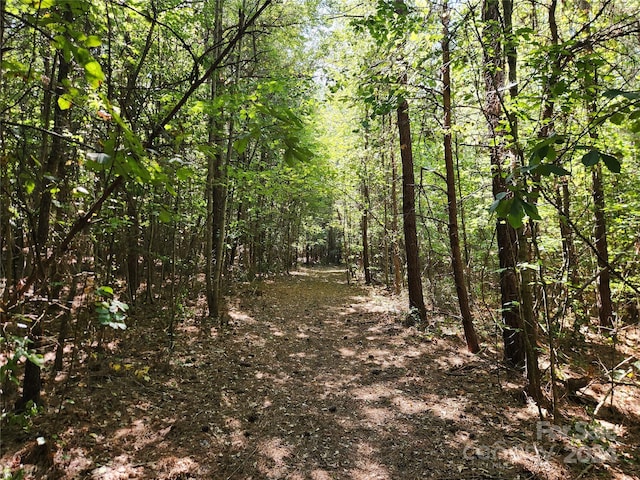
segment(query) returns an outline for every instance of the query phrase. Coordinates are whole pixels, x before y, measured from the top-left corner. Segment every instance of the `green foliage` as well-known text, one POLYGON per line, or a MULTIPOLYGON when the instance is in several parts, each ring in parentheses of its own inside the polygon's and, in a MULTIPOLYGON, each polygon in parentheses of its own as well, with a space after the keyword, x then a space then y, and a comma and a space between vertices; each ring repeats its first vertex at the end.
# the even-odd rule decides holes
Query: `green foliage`
POLYGON ((96 295, 103 300, 97 300, 95 305, 99 323, 103 326, 107 326, 116 330, 120 329, 124 331, 127 327, 125 321, 129 307, 127 304, 112 298, 114 294, 113 289, 108 286, 102 286, 97 289, 96 295))
POLYGON ((621 169, 621 164, 619 160, 615 157, 611 155, 603 153, 596 149, 591 149, 588 153, 584 154, 581 160, 586 167, 590 167, 594 166, 601 160, 610 171, 614 173, 620 173, 621 169))
POLYGON ((6 363, 0 367, 0 384, 4 384, 7 380, 18 385, 19 381, 17 373, 20 364, 24 361, 29 361, 38 366, 42 367, 44 363, 44 357, 28 346, 33 342, 26 336, 9 335, 0 337, 0 348, 8 352, 6 359, 6 363))
POLYGON ((0 422, 8 422, 9 424, 18 426, 26 433, 30 432, 33 425, 34 418, 43 413, 44 407, 36 405, 33 401, 28 401, 23 410, 19 412, 4 412, 0 418, 0 422))
POLYGON ((420 17, 414 14, 412 7, 406 2, 398 0, 378 0, 375 9, 375 13, 366 16, 362 19, 354 20, 350 23, 356 33, 363 33, 366 31, 379 46, 388 45, 392 45, 399 42, 403 42, 408 33, 417 30, 420 24, 420 17))
POLYGON ((522 227, 524 223, 524 219, 528 217, 530 219, 536 221, 542 220, 537 207, 534 203, 527 201, 524 196, 521 196, 522 192, 517 192, 517 194, 506 192, 500 192, 496 197, 489 209, 490 213, 496 213, 499 218, 506 218, 510 225, 514 228, 518 228, 522 227))
POLYGON ((3 467, 2 476, 2 480, 23 480, 24 478, 24 469, 20 468, 14 471, 10 467, 6 466, 3 467))

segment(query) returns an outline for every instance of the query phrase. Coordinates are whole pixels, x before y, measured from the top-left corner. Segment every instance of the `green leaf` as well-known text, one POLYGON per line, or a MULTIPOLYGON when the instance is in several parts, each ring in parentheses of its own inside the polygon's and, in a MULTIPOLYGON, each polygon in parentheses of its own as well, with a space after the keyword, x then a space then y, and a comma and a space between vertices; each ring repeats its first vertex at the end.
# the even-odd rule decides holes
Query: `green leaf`
POLYGON ((489 210, 491 213, 495 213, 500 218, 506 218, 511 210, 513 203, 514 198, 507 198, 509 194, 508 192, 501 192, 496 195, 496 198, 492 204, 489 210))
POLYGON ((615 157, 607 154, 601 153, 600 155, 605 165, 611 172, 616 173, 620 173, 621 169, 621 164, 619 160, 615 157))
POLYGON ((112 157, 106 153, 88 152, 85 155, 88 161, 87 166, 95 171, 100 171, 104 170, 108 168, 112 165, 112 157))
POLYGON ((34 181, 31 179, 29 179, 24 182, 24 186, 27 194, 29 195, 32 194, 35 189, 36 185, 34 181))
POLYGON ((163 208, 158 212, 158 218, 160 222, 167 224, 172 222, 173 218, 173 217, 172 213, 167 210, 163 208))
POLYGON ((524 220, 524 215, 520 214, 521 213, 515 214, 511 213, 507 215, 507 219, 508 223, 513 227, 511 228, 517 229, 522 227, 524 223, 523 218, 524 220))
POLYGON ((94 60, 87 63, 84 67, 87 73, 94 77, 99 79, 104 80, 105 77, 100 65, 97 61, 94 60))
POLYGON ((96 294, 100 296, 112 296, 114 293, 113 288, 109 286, 101 286, 96 290, 96 294))
POLYGON ((598 162, 600 158, 600 152, 597 150, 593 149, 590 151, 582 157, 581 161, 586 167, 590 167, 596 165, 598 162))
POLYGON ((98 47, 102 45, 102 42, 100 38, 96 35, 90 35, 85 41, 84 43, 87 48, 91 48, 98 47))
POLYGON ((524 222, 525 212, 522 201, 517 197, 513 197, 510 210, 507 216, 507 220, 511 226, 515 229, 522 227, 524 222))
POLYGON ((191 168, 184 166, 181 167, 176 170, 176 177, 181 181, 185 181, 191 178, 195 177, 195 173, 191 168))
POLYGON ((627 99, 632 100, 640 99, 640 91, 625 91, 617 89, 611 89, 603 93, 603 96, 607 98, 612 99, 618 96, 621 96, 627 99))
POLYGON ((104 80, 105 76, 100 65, 97 61, 93 60, 85 64, 84 66, 87 78, 90 84, 94 88, 98 88, 104 80))
POLYGON ((522 206, 524 211, 528 217, 532 220, 538 221, 542 220, 542 218, 539 213, 536 205, 523 201, 522 202, 522 206))
POLYGON ((73 103, 69 95, 67 94, 63 94, 62 96, 58 97, 57 103, 60 110, 67 110, 71 107, 73 103))
POLYGON ((612 115, 609 119, 613 124, 617 125, 621 125, 624 120, 625 120, 625 116, 622 113, 618 112, 612 115))
POLYGON ((557 165, 551 164, 539 164, 533 169, 541 175, 545 176, 549 176, 553 174, 559 176, 563 176, 572 175, 569 171, 557 165))
POLYGON ((123 312, 128 310, 129 308, 128 304, 125 303, 114 299, 113 301, 112 299, 112 308, 115 308, 114 312, 115 311, 119 310, 123 311, 123 312))
POLYGON ((233 145, 235 150, 240 154, 244 153, 246 150, 248 146, 250 139, 250 135, 246 135, 239 138, 235 141, 233 145))
POLYGON ((295 162, 295 156, 294 152, 292 148, 287 148, 284 153, 284 159, 287 165, 292 166, 293 166, 295 162))

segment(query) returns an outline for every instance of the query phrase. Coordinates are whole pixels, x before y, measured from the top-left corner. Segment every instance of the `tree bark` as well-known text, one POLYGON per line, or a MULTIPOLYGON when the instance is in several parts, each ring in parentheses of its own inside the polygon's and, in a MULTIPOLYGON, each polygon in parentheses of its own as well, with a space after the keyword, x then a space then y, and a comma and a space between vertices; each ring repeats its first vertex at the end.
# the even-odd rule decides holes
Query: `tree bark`
MULTIPOLYGON (((488 123, 490 143, 490 161, 492 169, 492 190, 494 197, 508 192, 502 165, 505 158, 504 141, 500 138, 503 134, 500 123, 503 118, 501 92, 504 88, 504 62, 500 28, 501 20, 498 0, 484 0, 482 11, 484 52, 484 73, 486 96, 484 112, 488 123)), ((519 310, 519 289, 516 271, 517 253, 517 232, 503 219, 498 219, 496 226, 500 272, 501 310, 505 362, 513 367, 522 368, 525 363, 525 354, 521 320, 519 310)))
MULTIPOLYGON (((207 227, 206 242, 207 246, 206 265, 206 295, 210 318, 218 318, 220 314, 221 300, 221 291, 220 284, 223 260, 222 253, 224 242, 224 228, 226 220, 226 200, 225 157, 223 153, 221 112, 215 112, 210 115, 209 122, 209 145, 212 150, 208 163, 208 170, 206 188, 207 210, 207 227)), ((214 0, 214 24, 212 34, 213 52, 214 58, 220 55, 220 51, 222 40, 222 0, 214 0)), ((213 103, 218 96, 220 83, 218 75, 213 74, 210 80, 210 99, 213 103)))
POLYGON ((372 282, 369 255, 369 234, 368 229, 369 193, 366 176, 366 171, 364 172, 365 177, 362 181, 363 207, 361 219, 362 250, 362 260, 365 279, 365 283, 369 286, 372 282))
POLYGON ((451 95, 450 58, 450 48, 448 24, 449 16, 447 1, 445 0, 443 8, 442 20, 443 28, 443 38, 441 43, 443 59, 443 68, 442 73, 443 81, 444 145, 444 155, 446 174, 448 209, 448 227, 451 252, 451 261, 455 284, 467 346, 470 352, 477 353, 480 349, 478 339, 473 324, 465 278, 460 245, 457 206, 457 199, 453 159, 452 142, 452 118, 451 95))
MULTIPOLYGON (((594 222, 593 236, 595 248, 597 252, 597 262, 600 273, 597 277, 596 300, 600 326, 607 334, 613 327, 613 307, 611 295, 609 262, 606 219, 605 212, 605 201, 602 166, 600 162, 591 169, 592 179, 592 190, 594 222)), ((593 65, 592 73, 585 76, 585 90, 588 94, 587 107, 590 120, 594 121, 597 114, 596 99, 598 95, 598 86, 597 65, 593 65)), ((595 140, 599 137, 595 126, 590 129, 590 137, 595 140)), ((584 2, 581 6, 590 17, 590 2, 584 2)), ((591 30, 591 24, 589 23, 586 28, 588 34, 591 30)), ((590 47, 587 51, 591 51, 590 47)))
POLYGON ((596 300, 598 309, 599 320, 600 326, 604 329, 613 329, 613 308, 611 296, 609 260, 607 236, 606 231, 605 202, 601 163, 599 163, 592 168, 592 193, 594 204, 594 243, 598 254, 597 256, 598 268, 600 272, 597 278, 596 300))
POLYGON ((393 151, 391 152, 392 174, 391 204, 392 212, 392 252, 394 276, 394 290, 397 295, 401 293, 403 280, 402 269, 402 264, 400 254, 398 218, 399 213, 398 211, 397 188, 397 171, 395 155, 393 151))
MULTIPOLYGON (((519 280, 520 310, 525 352, 527 383, 527 391, 539 406, 544 400, 542 391, 537 349, 538 343, 538 320, 534 310, 534 303, 535 293, 533 287, 535 280, 535 271, 527 266, 535 261, 532 247, 537 235, 537 226, 533 220, 527 219, 517 231, 518 266, 519 280)), ((509 93, 511 100, 515 101, 519 93, 517 70, 517 54, 516 41, 514 37, 512 20, 513 10, 513 0, 502 0, 503 10, 505 47, 508 69, 509 93)), ((514 112, 507 112, 511 134, 513 139, 510 150, 515 162, 513 174, 518 178, 517 168, 524 165, 524 156, 519 143, 518 120, 514 112)), ((527 191, 532 203, 536 206, 539 195, 539 174, 529 186, 524 178, 520 180, 523 189, 527 191)))
MULTIPOLYGON (((54 184, 53 179, 57 179, 64 154, 63 150, 62 135, 68 123, 69 111, 61 109, 57 103, 57 96, 64 93, 64 85, 68 78, 70 71, 69 63, 61 52, 58 55, 58 70, 53 88, 57 95, 47 100, 55 103, 53 131, 59 134, 53 136, 50 149, 42 173, 43 181, 41 186, 37 228, 35 233, 36 259, 38 266, 35 270, 41 272, 42 279, 48 276, 47 250, 51 221, 53 201, 52 191, 54 184)), ((42 383, 40 366, 28 360, 25 366, 22 396, 17 405, 18 410, 22 409, 30 402, 39 405, 42 383)), ((42 322, 45 314, 34 321, 29 330, 30 348, 38 351, 42 346, 42 322)), ((69 23, 74 19, 68 6, 63 13, 65 21, 69 23)), ((49 291, 49 284, 44 287, 49 291)))
MULTIPOLYGON (((403 181, 402 190, 403 205, 402 203, 403 223, 407 268, 407 280, 410 308, 416 310, 421 320, 426 322, 426 308, 424 302, 417 234, 415 199, 415 179, 412 149, 412 142, 409 116, 408 112, 409 106, 407 100, 403 98, 397 109, 397 118, 402 164, 402 177, 403 181)), ((401 81, 406 84, 406 73, 401 81)))

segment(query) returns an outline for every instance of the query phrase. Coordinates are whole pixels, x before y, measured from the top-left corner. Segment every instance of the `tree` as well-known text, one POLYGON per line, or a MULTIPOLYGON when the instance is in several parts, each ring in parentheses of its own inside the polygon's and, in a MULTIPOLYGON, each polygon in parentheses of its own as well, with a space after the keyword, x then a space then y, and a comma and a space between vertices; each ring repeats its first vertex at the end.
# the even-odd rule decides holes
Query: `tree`
MULTIPOLYGON (((503 119, 503 101, 501 94, 505 85, 504 71, 505 67, 502 42, 500 9, 498 0, 485 0, 482 5, 484 72, 485 89, 486 93, 484 111, 489 130, 490 158, 492 173, 492 190, 495 199, 502 199, 510 194, 506 181, 508 173, 502 163, 506 160, 504 142, 501 138, 504 133, 501 123, 503 119)), ((513 367, 523 367, 525 362, 525 352, 522 331, 523 327, 518 308, 520 297, 516 270, 517 258, 517 232, 504 218, 497 218, 496 231, 500 269, 501 310, 505 361, 513 367)))
POLYGON ((456 182, 454 170, 452 142, 451 95, 450 56, 450 34, 448 29, 449 17, 449 10, 446 0, 443 5, 442 19, 443 29, 443 35, 441 43, 442 51, 443 70, 442 75, 443 93, 444 161, 445 161, 449 223, 448 227, 451 252, 451 262, 466 341, 468 349, 473 353, 477 353, 480 349, 478 341, 473 324, 465 278, 460 246, 457 207, 458 198, 456 192, 456 182))
MULTIPOLYGON (((222 137, 223 119, 223 111, 213 109, 209 115, 208 127, 209 157, 207 164, 206 196, 207 212, 205 227, 206 231, 206 283, 207 301, 210 317, 217 319, 221 313, 221 285, 224 257, 226 211, 227 203, 225 150, 222 137)), ((213 15, 213 26, 209 34, 211 38, 211 51, 213 58, 219 56, 222 45, 222 38, 223 0, 215 0, 211 3, 213 15)), ((215 105, 221 93, 221 73, 217 72, 209 78, 211 105, 215 105)))

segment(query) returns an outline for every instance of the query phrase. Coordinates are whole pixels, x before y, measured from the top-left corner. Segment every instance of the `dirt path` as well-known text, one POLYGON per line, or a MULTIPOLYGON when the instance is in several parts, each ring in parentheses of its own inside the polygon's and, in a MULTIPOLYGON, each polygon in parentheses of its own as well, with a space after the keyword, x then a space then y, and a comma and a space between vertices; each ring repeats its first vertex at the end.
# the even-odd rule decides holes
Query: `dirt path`
MULTIPOLYGON (((493 354, 474 356, 465 353, 456 324, 445 325, 445 339, 402 327, 402 305, 373 289, 346 284, 343 270, 303 270, 282 280, 246 285, 232 302, 229 327, 221 331, 188 318, 181 325, 175 351, 158 357, 159 344, 165 341, 162 330, 152 325, 132 327, 113 355, 87 378, 72 379, 59 414, 42 419, 37 434, 48 438, 58 478, 124 479, 129 478, 170 479, 408 479, 571 478, 584 469, 607 478, 638 478, 620 476, 619 464, 584 462, 576 469, 564 463, 572 451, 550 441, 545 429, 536 439, 537 409, 523 404, 516 394, 498 388, 498 373, 493 354), (118 352, 134 352, 134 356, 118 357, 118 352)), ((42 462, 25 466, 37 478, 44 478, 42 462)))

